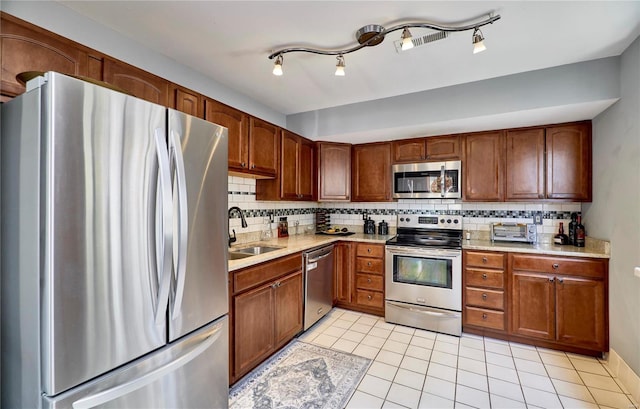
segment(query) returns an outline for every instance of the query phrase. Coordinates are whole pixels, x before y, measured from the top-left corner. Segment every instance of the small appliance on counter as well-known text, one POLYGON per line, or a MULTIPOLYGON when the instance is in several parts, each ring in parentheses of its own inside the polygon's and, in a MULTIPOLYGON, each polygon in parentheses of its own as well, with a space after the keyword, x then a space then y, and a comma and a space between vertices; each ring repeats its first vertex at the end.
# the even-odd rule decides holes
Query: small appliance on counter
POLYGON ((533 243, 537 242, 537 228, 535 224, 513 223, 491 223, 490 230, 491 241, 523 242, 528 243, 533 243))

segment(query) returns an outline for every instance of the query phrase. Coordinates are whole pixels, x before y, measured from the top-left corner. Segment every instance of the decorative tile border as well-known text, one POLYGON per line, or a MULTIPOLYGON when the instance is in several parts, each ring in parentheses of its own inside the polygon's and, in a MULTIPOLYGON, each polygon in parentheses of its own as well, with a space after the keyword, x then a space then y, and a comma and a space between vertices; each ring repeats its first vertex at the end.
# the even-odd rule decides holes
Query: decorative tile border
POLYGON ((228 191, 228 194, 231 195, 233 194, 238 195, 245 195, 256 196, 256 192, 246 191, 228 191))

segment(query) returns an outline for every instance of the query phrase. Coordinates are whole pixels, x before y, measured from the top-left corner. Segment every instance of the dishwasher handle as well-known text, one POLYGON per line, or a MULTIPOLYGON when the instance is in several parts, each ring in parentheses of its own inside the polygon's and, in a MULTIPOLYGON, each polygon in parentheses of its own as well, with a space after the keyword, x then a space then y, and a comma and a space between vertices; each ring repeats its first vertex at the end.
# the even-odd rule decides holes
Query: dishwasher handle
POLYGON ((308 263, 316 263, 321 260, 332 255, 332 254, 331 250, 330 252, 314 258, 310 258, 308 261, 308 263))

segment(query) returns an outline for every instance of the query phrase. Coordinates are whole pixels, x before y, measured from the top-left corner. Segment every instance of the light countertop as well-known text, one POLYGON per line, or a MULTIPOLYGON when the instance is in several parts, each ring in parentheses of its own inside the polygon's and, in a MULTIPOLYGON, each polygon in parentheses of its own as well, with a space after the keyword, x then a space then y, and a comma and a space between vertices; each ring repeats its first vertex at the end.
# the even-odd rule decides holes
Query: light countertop
POLYGON ((513 252, 537 254, 542 254, 556 256, 588 257, 593 258, 610 258, 609 243, 604 241, 592 239, 588 240, 585 247, 578 247, 571 245, 556 245, 549 243, 535 243, 535 244, 511 242, 493 242, 489 240, 463 240, 462 245, 464 250, 474 250, 497 251, 513 252))

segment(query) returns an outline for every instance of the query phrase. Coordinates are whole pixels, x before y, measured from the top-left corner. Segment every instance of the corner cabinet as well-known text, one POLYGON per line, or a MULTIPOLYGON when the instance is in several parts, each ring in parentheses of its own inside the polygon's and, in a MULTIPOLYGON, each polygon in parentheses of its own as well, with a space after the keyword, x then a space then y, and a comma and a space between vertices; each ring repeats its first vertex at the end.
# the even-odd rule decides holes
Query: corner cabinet
POLYGON ((318 201, 349 201, 351 197, 351 144, 326 142, 317 142, 316 147, 317 156, 318 192, 317 197, 318 201))
POLYGON ((352 201, 357 202, 365 202, 369 201, 373 202, 392 201, 391 168, 391 144, 387 142, 385 143, 379 143, 352 145, 352 201))
POLYGON ((231 320, 230 343, 230 384, 235 382, 282 347, 303 329, 303 293, 302 254, 299 253, 230 273, 230 312, 231 320))
POLYGON ((592 139, 590 122, 579 122, 581 123, 568 124, 549 127, 545 128, 546 154, 547 199, 560 199, 566 201, 575 201, 590 202, 592 198, 592 139))

